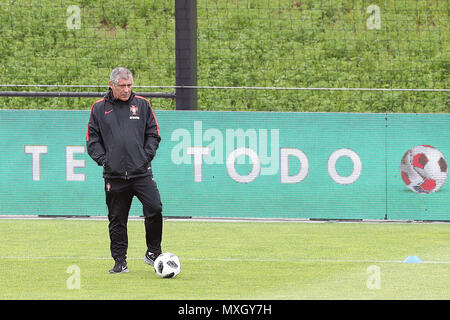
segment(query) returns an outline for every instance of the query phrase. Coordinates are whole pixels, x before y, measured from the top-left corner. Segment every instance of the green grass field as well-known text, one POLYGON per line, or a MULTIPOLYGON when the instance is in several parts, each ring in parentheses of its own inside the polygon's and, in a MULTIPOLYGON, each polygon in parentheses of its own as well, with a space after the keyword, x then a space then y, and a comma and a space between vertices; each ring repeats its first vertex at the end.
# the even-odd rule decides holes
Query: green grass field
POLYGON ((143 260, 145 248, 143 219, 130 219, 128 262, 130 273, 114 275, 107 273, 113 263, 109 253, 109 241, 106 220, 41 219, 0 219, 0 234, 2 245, 0 249, 0 299, 87 299, 204 300, 269 299, 273 300, 338 299, 450 299, 450 224, 442 223, 345 223, 253 222, 181 221, 166 220, 164 224, 163 250, 178 254, 182 264, 182 271, 175 279, 160 279, 143 260), (401 263, 405 258, 413 255, 421 258, 424 263, 401 263), (70 289, 74 278, 79 279, 80 288, 70 289), (79 274, 72 273, 72 266, 79 270, 79 274))

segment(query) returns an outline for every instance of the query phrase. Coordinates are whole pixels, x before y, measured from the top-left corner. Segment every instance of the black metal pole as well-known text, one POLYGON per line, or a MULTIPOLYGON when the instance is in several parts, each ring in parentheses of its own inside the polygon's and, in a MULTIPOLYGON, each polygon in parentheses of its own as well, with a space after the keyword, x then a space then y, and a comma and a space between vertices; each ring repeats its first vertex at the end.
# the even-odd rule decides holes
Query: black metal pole
MULTIPOLYGON (((176 86, 197 86, 197 0, 175 0, 175 37, 176 42, 175 46, 176 56, 176 86)), ((176 110, 197 110, 197 88, 176 88, 176 110)))

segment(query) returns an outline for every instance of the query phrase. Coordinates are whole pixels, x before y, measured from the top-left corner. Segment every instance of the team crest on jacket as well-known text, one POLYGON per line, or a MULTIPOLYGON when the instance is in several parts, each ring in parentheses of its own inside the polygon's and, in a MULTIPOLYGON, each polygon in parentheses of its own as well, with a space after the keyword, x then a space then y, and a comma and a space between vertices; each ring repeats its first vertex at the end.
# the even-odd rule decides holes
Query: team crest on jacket
POLYGON ((130 108, 130 119, 139 119, 139 115, 138 117, 137 114, 138 110, 139 110, 137 106, 133 105, 130 108))

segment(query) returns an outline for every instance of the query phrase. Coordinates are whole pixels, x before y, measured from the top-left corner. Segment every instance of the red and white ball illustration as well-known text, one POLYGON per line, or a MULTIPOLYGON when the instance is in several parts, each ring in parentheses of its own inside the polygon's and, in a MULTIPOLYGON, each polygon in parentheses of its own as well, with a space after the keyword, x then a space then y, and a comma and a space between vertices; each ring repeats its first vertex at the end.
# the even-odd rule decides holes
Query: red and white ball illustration
POLYGON ((444 184, 447 178, 448 172, 448 165, 442 153, 437 149, 428 145, 420 145, 412 148, 405 153, 401 161, 401 176, 403 181, 408 188, 417 193, 424 193, 429 194, 438 191, 444 184))

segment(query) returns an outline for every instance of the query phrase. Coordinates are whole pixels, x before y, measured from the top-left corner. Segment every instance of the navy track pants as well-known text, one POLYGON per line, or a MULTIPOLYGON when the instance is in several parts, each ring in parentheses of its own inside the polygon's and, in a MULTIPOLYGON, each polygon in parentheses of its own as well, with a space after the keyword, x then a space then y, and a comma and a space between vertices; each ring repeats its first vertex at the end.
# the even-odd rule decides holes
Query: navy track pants
POLYGON ((162 205, 159 191, 155 182, 151 176, 146 176, 127 180, 117 179, 105 179, 105 186, 106 202, 108 209, 109 230, 111 255, 114 260, 126 259, 128 244, 127 222, 132 201, 135 195, 142 204, 144 219, 146 243, 148 250, 153 253, 161 253, 162 229, 163 222, 162 215, 162 205))

